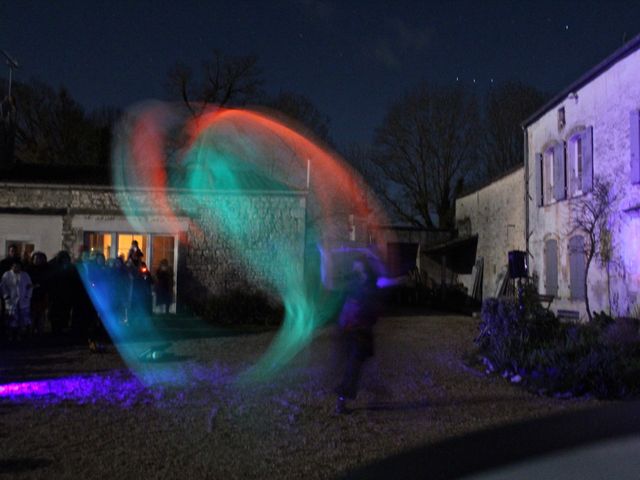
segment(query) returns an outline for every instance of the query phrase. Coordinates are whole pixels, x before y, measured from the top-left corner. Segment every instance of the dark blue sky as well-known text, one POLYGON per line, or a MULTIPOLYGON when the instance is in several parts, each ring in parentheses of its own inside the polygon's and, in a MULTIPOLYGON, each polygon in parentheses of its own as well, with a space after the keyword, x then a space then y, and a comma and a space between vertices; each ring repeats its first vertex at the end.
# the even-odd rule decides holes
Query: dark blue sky
POLYGON ((35 77, 55 86, 65 85, 87 109, 109 104, 123 108, 138 100, 166 97, 166 71, 178 59, 197 68, 215 47, 228 54, 258 54, 268 91, 291 90, 308 96, 331 120, 331 133, 340 145, 371 140, 374 128, 381 123, 389 104, 423 79, 439 85, 461 82, 483 93, 494 84, 515 78, 554 94, 620 46, 625 32, 628 38, 640 33, 640 1, 441 1, 403 2, 318 0, 234 1, 32 1, 0 0, 0 48, 9 51, 22 65, 16 76, 19 81, 35 77))

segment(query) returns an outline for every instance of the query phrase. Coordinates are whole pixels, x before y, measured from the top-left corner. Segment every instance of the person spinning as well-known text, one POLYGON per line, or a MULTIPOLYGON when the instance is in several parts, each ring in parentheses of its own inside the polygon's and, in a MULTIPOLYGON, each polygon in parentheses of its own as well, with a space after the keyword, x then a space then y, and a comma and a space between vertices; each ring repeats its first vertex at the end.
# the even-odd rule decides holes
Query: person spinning
POLYGON ((374 344, 373 327, 377 320, 378 315, 377 294, 377 277, 367 262, 366 258, 358 258, 353 261, 352 270, 349 276, 346 287, 346 296, 338 321, 340 331, 343 337, 346 356, 346 365, 342 379, 334 391, 337 395, 336 414, 350 413, 345 403, 349 399, 354 400, 357 395, 360 377, 365 362, 374 355, 374 344))

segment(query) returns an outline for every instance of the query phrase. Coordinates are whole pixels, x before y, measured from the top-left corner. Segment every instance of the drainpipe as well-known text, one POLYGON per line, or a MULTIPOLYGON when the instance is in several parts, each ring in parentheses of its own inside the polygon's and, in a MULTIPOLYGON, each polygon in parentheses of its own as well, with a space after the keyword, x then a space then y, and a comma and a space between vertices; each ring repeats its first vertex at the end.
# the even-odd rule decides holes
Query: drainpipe
POLYGON ((529 258, 530 253, 529 250, 529 165, 529 151, 527 129, 524 125, 522 126, 523 132, 524 167, 525 195, 525 229, 524 233, 525 237, 525 249, 527 261, 527 265, 530 265, 529 258))

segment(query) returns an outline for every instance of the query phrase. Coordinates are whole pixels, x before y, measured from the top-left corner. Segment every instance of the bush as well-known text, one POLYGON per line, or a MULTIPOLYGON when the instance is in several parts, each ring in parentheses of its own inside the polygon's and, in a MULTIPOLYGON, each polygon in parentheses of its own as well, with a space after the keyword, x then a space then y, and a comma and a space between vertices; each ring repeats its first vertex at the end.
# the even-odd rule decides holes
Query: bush
POLYGON ((488 357, 494 369, 507 374, 516 374, 523 370, 529 370, 536 364, 535 357, 543 358, 544 354, 538 350, 548 350, 553 343, 556 333, 561 328, 561 324, 553 315, 546 311, 538 312, 538 316, 534 315, 532 311, 526 309, 522 310, 514 299, 487 299, 484 303, 481 311, 480 334, 476 340, 481 353, 488 357))
POLYGON ((621 317, 613 322, 605 326, 603 333, 603 339, 605 344, 612 346, 619 346, 625 348, 629 348, 633 349, 640 341, 640 320, 628 317, 621 317))
POLYGON ((584 324, 562 324, 553 314, 542 307, 532 294, 525 292, 522 309, 514 299, 487 299, 483 305, 479 327, 480 333, 476 341, 482 360, 488 371, 499 373, 523 384, 536 392, 550 394, 568 393, 575 395, 592 394, 600 398, 615 398, 640 393, 640 321, 630 318, 615 319, 603 313, 596 314, 592 322, 584 324))

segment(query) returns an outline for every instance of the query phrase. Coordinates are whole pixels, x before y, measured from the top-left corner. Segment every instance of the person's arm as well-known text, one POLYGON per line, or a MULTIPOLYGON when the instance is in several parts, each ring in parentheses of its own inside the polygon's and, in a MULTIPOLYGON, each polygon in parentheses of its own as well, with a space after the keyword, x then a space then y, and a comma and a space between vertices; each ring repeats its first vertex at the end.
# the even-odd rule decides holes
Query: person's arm
POLYGON ((26 272, 22 272, 25 278, 24 282, 25 288, 25 299, 29 302, 31 301, 33 290, 33 285, 30 277, 26 272))
POLYGON ((8 288, 7 276, 5 272, 0 279, 0 293, 5 300, 9 300, 10 296, 10 292, 8 288))
POLYGON ((395 286, 407 284, 408 282, 408 277, 406 276, 395 277, 395 278, 381 276, 377 278, 376 285, 379 288, 387 288, 395 286))

